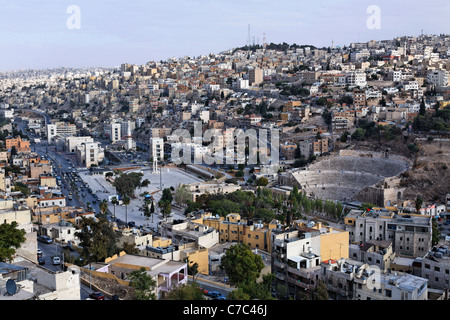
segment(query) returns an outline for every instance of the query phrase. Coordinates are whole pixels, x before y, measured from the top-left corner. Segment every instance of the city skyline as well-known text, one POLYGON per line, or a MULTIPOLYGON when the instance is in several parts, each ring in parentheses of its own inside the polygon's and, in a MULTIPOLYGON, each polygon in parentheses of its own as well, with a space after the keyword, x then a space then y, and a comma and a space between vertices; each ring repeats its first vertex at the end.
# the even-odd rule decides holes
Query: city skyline
POLYGON ((150 61, 166 60, 171 57, 196 56, 219 52, 246 45, 248 40, 248 26, 250 25, 250 41, 261 44, 265 33, 267 43, 307 44, 320 47, 348 45, 353 42, 366 42, 372 40, 386 40, 401 36, 418 36, 422 31, 427 34, 447 33, 445 14, 450 9, 450 5, 442 0, 430 1, 427 7, 415 6, 416 0, 406 6, 386 1, 365 1, 348 0, 337 3, 324 0, 320 6, 304 1, 285 1, 274 3, 265 0, 240 2, 234 1, 203 1, 199 0, 186 2, 174 1, 169 4, 152 1, 135 1, 131 4, 121 1, 97 1, 93 3, 86 1, 63 1, 56 3, 47 0, 40 3, 25 1, 18 3, 0 2, 3 9, 0 13, 0 34, 3 41, 0 47, 1 71, 9 71, 27 69, 42 69, 62 67, 76 68, 89 67, 115 67, 123 63, 144 64, 150 61), (380 27, 370 29, 367 24, 372 13, 368 9, 371 5, 379 8, 380 27), (69 29, 68 24, 74 14, 68 9, 72 6, 78 8, 78 28, 69 29))

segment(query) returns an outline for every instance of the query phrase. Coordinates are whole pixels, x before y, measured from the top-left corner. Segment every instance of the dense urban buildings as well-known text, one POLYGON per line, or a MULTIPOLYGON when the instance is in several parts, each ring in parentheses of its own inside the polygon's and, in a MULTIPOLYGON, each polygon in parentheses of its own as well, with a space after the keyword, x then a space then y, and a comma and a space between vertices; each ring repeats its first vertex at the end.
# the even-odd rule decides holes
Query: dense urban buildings
POLYGON ((130 284, 140 269, 153 285, 146 294, 156 299, 173 299, 194 280, 203 287, 200 298, 217 299, 205 291, 221 290, 221 297, 250 299, 423 300, 447 300, 449 287, 450 195, 449 151, 450 109, 450 35, 421 35, 319 48, 312 45, 282 44, 249 45, 217 53, 152 61, 140 65, 125 63, 116 68, 56 69, 0 73, 0 220, 25 232, 13 255, 1 264, 0 299, 92 299, 97 298, 133 300, 139 296, 130 284), (254 289, 240 281, 227 262, 238 248, 256 260, 254 289), (10 278, 21 286, 21 293, 3 294, 10 278))

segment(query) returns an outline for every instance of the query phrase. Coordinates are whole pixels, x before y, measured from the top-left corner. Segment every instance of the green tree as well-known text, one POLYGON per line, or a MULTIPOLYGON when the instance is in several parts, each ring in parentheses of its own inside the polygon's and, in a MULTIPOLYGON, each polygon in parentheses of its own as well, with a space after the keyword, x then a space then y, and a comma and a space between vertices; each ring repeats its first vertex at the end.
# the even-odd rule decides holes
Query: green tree
POLYGON ((171 208, 173 197, 169 188, 165 188, 163 191, 162 196, 158 203, 159 206, 161 210, 161 212, 164 218, 166 218, 170 215, 171 211, 171 208))
POLYGON ((251 298, 249 294, 245 292, 243 288, 242 287, 238 287, 238 288, 234 290, 227 295, 227 299, 230 300, 250 300, 251 298))
POLYGON ((199 271, 199 266, 197 262, 190 261, 188 256, 185 260, 187 264, 188 268, 188 274, 191 275, 192 275, 194 284, 196 282, 196 278, 194 278, 198 275, 199 271))
POLYGON ((326 284, 321 280, 319 280, 314 291, 313 295, 313 299, 316 300, 329 300, 328 290, 326 284))
POLYGON ((0 225, 0 261, 3 262, 11 261, 16 251, 26 240, 25 236, 26 232, 22 229, 17 229, 18 224, 15 220, 10 223, 4 223, 0 225))
POLYGON ((264 177, 260 177, 257 181, 257 185, 260 186, 267 186, 268 184, 268 179, 264 177))
POLYGON ((128 254, 132 254, 137 255, 139 252, 139 247, 138 249, 135 243, 124 242, 122 247, 122 251, 123 251, 128 254))
POLYGON ((423 96, 422 99, 419 109, 419 115, 424 116, 426 114, 426 110, 424 98, 423 96))
POLYGON ((20 191, 26 198, 30 193, 30 191, 28 187, 25 183, 19 181, 14 183, 14 190, 20 191))
POLYGON ((134 300, 156 300, 155 287, 156 289, 156 281, 149 275, 144 267, 141 267, 140 270, 133 271, 127 276, 130 280, 130 286, 134 288, 134 300))
POLYGON ((142 187, 147 187, 150 183, 151 182, 147 179, 146 179, 142 181, 141 186, 142 187))
POLYGON ((415 208, 417 213, 420 213, 420 209, 422 208, 423 200, 422 198, 418 196, 415 201, 415 208))
POLYGON ((112 256, 117 253, 117 248, 116 244, 117 236, 108 220, 102 216, 97 220, 90 218, 81 217, 80 228, 75 234, 80 240, 80 244, 81 250, 80 255, 88 262, 104 261, 108 257, 112 256))
POLYGON ((351 135, 352 139, 359 141, 360 141, 364 140, 365 136, 365 130, 361 128, 357 128, 353 134, 351 135))
POLYGON ((103 215, 106 215, 106 212, 108 208, 108 203, 106 199, 104 199, 100 202, 99 206, 100 210, 103 215))
POLYGON ((153 221, 153 215, 155 211, 154 203, 152 199, 150 209, 150 213, 152 216, 152 223, 153 221))
POLYGON ((248 245, 244 243, 237 243, 229 248, 225 253, 221 260, 220 268, 226 272, 231 282, 237 285, 248 282, 255 282, 264 266, 261 256, 254 254, 248 245))
POLYGON ((262 277, 264 281, 260 282, 255 282, 257 281, 240 283, 238 288, 242 288, 244 293, 246 293, 251 299, 266 300, 273 300, 271 292, 272 285, 275 275, 273 274, 267 274, 262 277))
POLYGON ((134 192, 137 188, 141 186, 141 179, 143 175, 140 173, 131 172, 133 173, 125 174, 121 174, 118 178, 117 176, 114 182, 114 186, 118 194, 122 197, 128 196, 129 198, 134 197, 134 192))
POLYGON ((181 184, 175 189, 174 199, 177 204, 184 206, 186 206, 189 200, 191 200, 192 196, 187 185, 181 184))
POLYGON ((433 218, 432 221, 432 246, 434 246, 438 244, 441 238, 441 232, 439 231, 437 222, 435 218, 433 218))
POLYGON ((171 300, 205 300, 203 292, 193 283, 189 283, 191 284, 184 284, 176 287, 171 290, 168 295, 168 299, 171 300))

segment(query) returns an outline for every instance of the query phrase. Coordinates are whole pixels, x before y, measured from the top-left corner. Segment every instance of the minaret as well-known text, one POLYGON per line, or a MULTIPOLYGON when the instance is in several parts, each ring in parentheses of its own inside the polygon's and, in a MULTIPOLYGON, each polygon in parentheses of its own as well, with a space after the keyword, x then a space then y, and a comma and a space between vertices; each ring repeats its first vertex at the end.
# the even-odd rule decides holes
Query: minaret
POLYGON ((132 138, 130 126, 128 125, 127 131, 126 142, 126 146, 127 150, 128 150, 132 149, 133 145, 132 142, 132 138))

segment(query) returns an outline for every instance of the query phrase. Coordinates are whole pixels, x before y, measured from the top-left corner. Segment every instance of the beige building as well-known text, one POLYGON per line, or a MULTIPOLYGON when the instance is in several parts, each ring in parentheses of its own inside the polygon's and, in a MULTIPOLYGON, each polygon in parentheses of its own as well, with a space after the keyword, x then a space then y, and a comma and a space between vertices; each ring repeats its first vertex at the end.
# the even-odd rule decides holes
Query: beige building
POLYGON ((128 275, 132 272, 144 268, 149 276, 156 281, 156 287, 154 292, 158 299, 164 298, 174 287, 187 283, 188 278, 187 263, 175 261, 143 257, 143 256, 125 254, 105 261, 105 265, 101 272, 109 273, 114 275, 118 278, 124 280, 128 280, 128 275))
POLYGON ((191 221, 185 221, 180 223, 162 223, 160 226, 160 232, 163 237, 167 237, 171 239, 173 244, 181 244, 193 242, 204 248, 209 248, 213 246, 219 242, 219 231, 212 227, 191 221))
POLYGON ((254 68, 249 70, 249 85, 251 86, 258 85, 263 82, 263 70, 260 68, 254 68))

